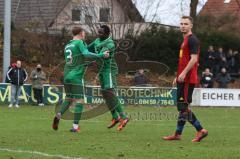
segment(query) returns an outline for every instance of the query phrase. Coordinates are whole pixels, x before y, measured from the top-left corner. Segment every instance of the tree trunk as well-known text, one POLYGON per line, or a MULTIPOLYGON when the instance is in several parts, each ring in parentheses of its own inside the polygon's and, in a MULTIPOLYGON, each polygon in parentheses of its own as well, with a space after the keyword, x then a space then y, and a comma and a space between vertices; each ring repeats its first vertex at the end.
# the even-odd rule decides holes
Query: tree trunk
POLYGON ((197 8, 199 0, 191 0, 190 5, 190 15, 193 19, 194 23, 193 30, 195 30, 197 26, 196 21, 197 23, 197 8))

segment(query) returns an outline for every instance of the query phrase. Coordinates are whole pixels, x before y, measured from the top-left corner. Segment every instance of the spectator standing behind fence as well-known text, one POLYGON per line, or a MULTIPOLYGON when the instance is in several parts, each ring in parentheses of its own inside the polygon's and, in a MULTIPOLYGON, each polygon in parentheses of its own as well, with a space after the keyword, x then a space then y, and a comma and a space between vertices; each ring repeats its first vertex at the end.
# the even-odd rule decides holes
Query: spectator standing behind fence
POLYGON ((42 70, 42 67, 39 63, 36 68, 32 71, 30 77, 32 81, 32 86, 34 94, 34 97, 37 101, 38 106, 44 106, 43 99, 43 84, 46 79, 46 75, 45 74, 42 70))
POLYGON ((236 50, 233 51, 233 52, 235 59, 235 69, 233 69, 237 72, 236 73, 240 74, 240 55, 238 51, 236 50))
MULTIPOLYGON (((8 72, 11 68, 16 68, 16 63, 12 63, 8 68, 8 72)), ((5 83, 10 83, 10 82, 7 76, 5 78, 5 83)))
POLYGON ((222 88, 227 88, 227 85, 231 82, 231 78, 229 73, 227 72, 226 68, 222 68, 220 73, 218 74, 216 78, 216 82, 220 83, 219 84, 219 86, 217 87, 222 88))
POLYGON ((221 58, 220 65, 220 70, 223 68, 229 69, 228 66, 227 60, 226 57, 222 57, 224 58, 221 58))
POLYGON ((236 61, 235 56, 232 49, 229 49, 228 53, 226 57, 227 57, 227 61, 229 72, 230 73, 237 73, 236 69, 235 71, 236 65, 236 61))
POLYGON ((223 48, 221 47, 219 47, 217 52, 215 52, 214 57, 214 63, 213 70, 212 71, 214 76, 215 76, 220 72, 221 66, 222 63, 225 57, 226 57, 224 51, 223 53, 223 48))
POLYGON ((148 82, 148 80, 144 72, 144 69, 139 69, 135 75, 134 78, 134 85, 137 86, 147 86, 148 82))
POLYGON ((214 48, 213 46, 209 46, 205 59, 206 61, 206 66, 208 69, 209 67, 211 71, 213 69, 215 57, 214 56, 215 53, 214 48))
POLYGON ((202 73, 201 84, 202 88, 213 88, 213 81, 214 83, 213 78, 213 74, 211 73, 209 68, 206 68, 204 72, 202 73))
POLYGON ((9 69, 8 73, 7 71, 7 76, 8 80, 11 84, 11 99, 9 107, 10 109, 15 103, 15 107, 19 108, 19 98, 18 100, 21 90, 21 86, 26 82, 28 75, 26 71, 26 70, 21 67, 21 61, 18 60, 16 64, 16 66, 14 69, 13 67, 9 69))

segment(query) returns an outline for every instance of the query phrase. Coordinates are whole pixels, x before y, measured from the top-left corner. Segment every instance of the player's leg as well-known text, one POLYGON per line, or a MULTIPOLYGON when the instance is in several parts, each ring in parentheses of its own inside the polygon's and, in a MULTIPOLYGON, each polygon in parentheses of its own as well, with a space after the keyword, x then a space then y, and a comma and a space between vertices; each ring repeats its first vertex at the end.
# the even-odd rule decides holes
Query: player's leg
POLYGON ((119 124, 118 129, 119 131, 123 129, 123 127, 125 127, 129 120, 126 115, 123 109, 123 107, 118 98, 116 95, 115 90, 113 89, 108 89, 103 91, 103 96, 106 101, 106 103, 108 106, 111 112, 115 112, 111 114, 113 114, 113 115, 113 119, 111 124, 107 127, 110 128, 114 127, 118 122, 120 122, 120 126, 119 124), (118 116, 119 113, 120 119, 118 116), (114 116, 115 115, 116 113, 116 116, 114 116))
POLYGON ((75 99, 74 98, 74 103, 75 107, 74 110, 73 127, 69 130, 72 132, 78 132, 80 131, 79 122, 80 121, 83 109, 84 97, 84 81, 82 77, 83 76, 79 76, 74 82, 78 84, 75 84, 72 90, 73 95, 75 99))
POLYGON ((113 72, 110 74, 108 75, 112 77, 109 78, 109 83, 110 85, 106 88, 110 88, 108 90, 112 95, 112 99, 115 103, 116 104, 115 108, 117 112, 121 118, 122 119, 126 119, 127 117, 125 113, 123 108, 125 107, 120 103, 119 97, 118 99, 116 91, 115 87, 116 89, 117 87, 117 74, 113 72))
POLYGON ((165 140, 180 140, 181 135, 183 131, 185 123, 186 123, 187 117, 187 112, 188 104, 184 101, 185 91, 185 83, 178 83, 177 86, 177 107, 179 114, 178 116, 177 127, 174 135, 166 136, 162 138, 165 140))
POLYGON ((128 117, 127 117, 125 112, 124 111, 124 107, 120 102, 119 97, 118 99, 117 94, 115 90, 116 89, 110 89, 113 88, 117 88, 117 73, 113 72, 112 72, 108 75, 110 76, 109 80, 110 79, 109 83, 110 85, 106 88, 111 88, 107 90, 110 91, 112 95, 111 100, 114 101, 115 105, 115 107, 114 107, 118 114, 119 114, 120 118, 120 124, 118 126, 117 130, 120 131, 124 128, 129 121, 128 117))
POLYGON ((58 130, 59 120, 60 122, 61 117, 69 108, 73 101, 72 98, 72 92, 73 86, 70 80, 65 80, 64 78, 65 85, 64 83, 64 87, 66 95, 65 99, 61 105, 60 107, 60 111, 56 114, 53 120, 52 127, 54 130, 58 130))
POLYGON ((114 93, 112 98, 113 102, 114 100, 116 105, 115 108, 118 113, 120 117, 120 124, 118 126, 117 130, 120 131, 126 126, 129 121, 129 119, 124 111, 124 107, 120 102, 120 101, 115 92, 115 90, 111 91, 114 93))
MULTIPOLYGON (((188 109, 188 119, 187 117, 188 122, 192 124, 195 128, 197 132, 196 137, 191 141, 195 142, 199 142, 208 135, 208 131, 204 129, 203 128, 196 116, 191 110, 192 109, 188 109)), ((191 103, 192 101, 192 96, 195 85, 193 84, 189 84, 188 89, 188 95, 187 99, 188 103, 191 103)))
POLYGON ((52 127, 54 130, 58 130, 58 128, 59 122, 62 116, 68 109, 72 103, 72 99, 67 97, 66 95, 66 98, 63 102, 60 107, 60 111, 56 114, 53 120, 52 127))
POLYGON ((76 99, 74 102, 75 107, 74 111, 74 115, 73 126, 70 130, 72 132, 78 132, 80 131, 79 122, 80 121, 83 109, 83 104, 82 106, 83 100, 84 99, 76 99))
MULTIPOLYGON (((196 117, 194 113, 192 112, 190 108, 188 110, 188 117, 187 119, 189 122, 190 123, 194 126, 197 131, 201 131, 199 130, 203 129, 199 121, 196 117)), ((192 96, 194 88, 194 84, 189 84, 188 91, 188 95, 187 99, 188 103, 191 103, 192 101, 192 96)))
POLYGON ((107 105, 109 110, 111 113, 112 117, 111 124, 109 124, 108 128, 111 128, 115 126, 119 121, 119 116, 115 108, 115 106, 109 98, 110 95, 112 95, 111 92, 110 92, 105 89, 106 88, 105 84, 106 85, 105 81, 104 74, 100 73, 99 75, 99 79, 102 91, 101 90, 102 94, 102 95, 106 102, 106 106, 107 105))
MULTIPOLYGON (((129 120, 126 115, 123 109, 123 105, 120 102, 118 97, 117 96, 114 87, 115 89, 117 85, 117 81, 116 77, 117 73, 111 72, 106 72, 103 74, 102 81, 103 85, 102 88, 104 91, 103 96, 106 101, 107 104, 111 111, 116 112, 120 117, 120 124, 118 127, 119 132, 121 130, 125 127, 129 120)), ((119 122, 119 120, 112 120, 112 122, 109 126, 109 128, 110 128, 116 125, 117 122, 119 122)), ((116 119, 116 117, 112 119, 116 119)))
MULTIPOLYGON (((73 98, 74 94, 73 95, 74 86, 72 81, 70 80, 69 80, 64 84, 65 94, 66 92, 66 97, 60 108, 60 111, 58 113, 60 116, 64 114, 69 108, 70 106, 73 102, 73 98)), ((74 78, 73 76, 72 80, 74 78)))
POLYGON ((101 93, 102 91, 102 95, 105 100, 106 104, 107 105, 110 112, 111 112, 112 118, 112 123, 107 127, 109 128, 113 128, 111 127, 115 126, 115 124, 119 122, 119 116, 115 108, 115 102, 112 100, 111 99, 113 95, 111 90, 102 90, 101 93))

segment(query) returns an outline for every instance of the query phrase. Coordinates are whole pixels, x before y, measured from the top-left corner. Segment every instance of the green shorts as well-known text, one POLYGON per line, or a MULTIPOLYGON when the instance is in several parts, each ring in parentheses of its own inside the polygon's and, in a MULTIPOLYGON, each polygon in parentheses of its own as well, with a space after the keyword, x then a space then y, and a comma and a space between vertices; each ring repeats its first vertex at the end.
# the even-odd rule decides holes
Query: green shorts
POLYGON ((64 86, 67 99, 68 98, 79 99, 83 99, 85 90, 84 89, 84 84, 83 75, 75 72, 73 71, 66 74, 65 73, 64 80, 64 86))
POLYGON ((101 87, 101 89, 113 89, 111 88, 115 89, 117 86, 117 73, 115 72, 105 71, 107 72, 103 72, 99 73, 99 79, 101 87))

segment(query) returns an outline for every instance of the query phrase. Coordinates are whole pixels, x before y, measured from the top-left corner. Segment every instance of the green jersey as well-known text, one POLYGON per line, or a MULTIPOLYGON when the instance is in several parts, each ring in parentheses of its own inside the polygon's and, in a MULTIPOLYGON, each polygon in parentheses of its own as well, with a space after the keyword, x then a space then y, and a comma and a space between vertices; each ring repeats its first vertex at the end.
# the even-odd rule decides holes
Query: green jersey
POLYGON ((82 54, 86 47, 84 42, 80 40, 71 40, 65 47, 64 51, 65 61, 64 74, 66 74, 73 70, 84 70, 86 66, 85 65, 85 58, 82 54))
POLYGON ((111 37, 108 38, 102 41, 98 38, 89 45, 88 48, 94 51, 95 53, 100 54, 103 52, 108 50, 109 52, 109 58, 98 60, 98 65, 99 71, 100 73, 105 72, 113 72, 117 73, 118 71, 117 63, 116 62, 114 57, 115 51, 115 46, 114 42, 111 37))
POLYGON ((86 58, 90 58, 95 59, 103 57, 103 53, 98 54, 92 53, 88 51, 86 43, 81 40, 71 40, 65 47, 64 52, 66 64, 65 62, 64 73, 65 74, 73 70, 84 71, 88 63, 84 60, 86 60, 86 58))
POLYGON ((71 40, 65 47, 64 51, 65 59, 66 63, 64 69, 64 84, 66 95, 67 97, 72 98, 82 98, 84 93, 84 75, 86 67, 88 64, 88 62, 86 62, 86 58, 89 58, 96 59, 104 56, 103 53, 99 54, 92 53, 88 51, 86 44, 81 40, 71 40))

